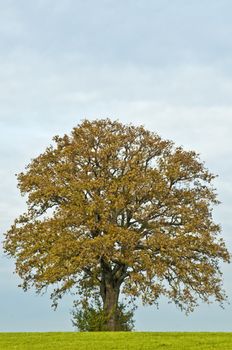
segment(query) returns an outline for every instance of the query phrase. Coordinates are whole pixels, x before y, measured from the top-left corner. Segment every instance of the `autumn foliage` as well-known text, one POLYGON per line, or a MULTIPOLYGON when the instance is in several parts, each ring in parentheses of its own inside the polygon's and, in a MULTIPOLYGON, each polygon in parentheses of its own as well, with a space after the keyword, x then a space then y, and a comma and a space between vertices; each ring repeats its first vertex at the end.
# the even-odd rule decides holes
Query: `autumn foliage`
POLYGON ((213 205, 218 204, 214 188, 211 183, 215 176, 208 171, 195 152, 176 147, 171 141, 163 140, 156 134, 141 128, 108 120, 91 121, 86 120, 72 130, 70 136, 54 137, 54 144, 46 149, 44 153, 35 158, 18 177, 18 185, 22 194, 27 196, 28 211, 18 218, 6 234, 4 246, 6 252, 16 260, 16 272, 21 277, 24 290, 32 286, 39 292, 44 290, 50 285, 55 286, 51 297, 55 303, 66 292, 74 290, 81 296, 97 294, 101 297, 105 314, 109 316, 106 327, 109 330, 118 330, 117 319, 118 300, 120 292, 127 296, 141 297, 144 303, 154 304, 162 294, 186 311, 192 311, 200 299, 206 302, 215 299, 220 303, 225 299, 219 266, 220 260, 229 262, 229 254, 220 235, 220 226, 213 221, 212 214, 213 205))

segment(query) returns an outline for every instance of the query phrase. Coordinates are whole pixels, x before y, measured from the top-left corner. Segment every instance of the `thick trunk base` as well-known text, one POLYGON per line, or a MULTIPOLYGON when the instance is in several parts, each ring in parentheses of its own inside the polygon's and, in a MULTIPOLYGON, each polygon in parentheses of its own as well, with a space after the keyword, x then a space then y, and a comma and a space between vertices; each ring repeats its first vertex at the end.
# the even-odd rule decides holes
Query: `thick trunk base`
POLYGON ((103 305, 104 313, 106 318, 105 327, 104 327, 106 331, 118 331, 120 330, 120 326, 118 318, 118 306, 119 288, 113 288, 113 286, 111 286, 107 285, 105 292, 105 298, 103 301, 103 305))

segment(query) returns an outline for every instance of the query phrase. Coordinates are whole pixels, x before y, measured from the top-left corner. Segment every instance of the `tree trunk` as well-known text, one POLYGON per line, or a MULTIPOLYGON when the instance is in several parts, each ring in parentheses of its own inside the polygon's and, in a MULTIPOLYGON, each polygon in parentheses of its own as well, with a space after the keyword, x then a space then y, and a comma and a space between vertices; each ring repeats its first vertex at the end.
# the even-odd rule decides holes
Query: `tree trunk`
POLYGON ((120 291, 120 287, 126 275, 127 267, 123 264, 119 265, 112 270, 109 264, 104 261, 104 259, 101 259, 101 269, 102 267, 101 275, 101 280, 100 293, 103 303, 103 308, 106 319, 105 323, 105 327, 104 327, 106 331, 120 331, 121 329, 119 317, 118 303, 120 291))
POLYGON ((119 290, 119 286, 116 285, 116 286, 112 283, 106 283, 105 286, 105 293, 103 301, 103 307, 106 318, 106 320, 105 327, 107 331, 116 331, 120 330, 120 326, 118 322, 118 306, 119 290))

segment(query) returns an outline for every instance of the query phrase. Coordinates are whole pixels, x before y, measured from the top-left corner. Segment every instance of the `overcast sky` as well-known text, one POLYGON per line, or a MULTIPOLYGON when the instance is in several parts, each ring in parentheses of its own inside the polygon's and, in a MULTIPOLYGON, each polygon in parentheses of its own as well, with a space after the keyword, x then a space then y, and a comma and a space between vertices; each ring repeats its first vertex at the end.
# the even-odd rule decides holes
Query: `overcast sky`
MULTIPOLYGON (((15 174, 21 171, 30 160, 45 150, 54 135, 67 133, 84 118, 92 119, 109 117, 127 123, 141 124, 165 138, 173 139, 176 144, 200 153, 208 168, 219 176, 215 182, 222 204, 215 209, 215 220, 223 226, 222 234, 231 252, 232 250, 231 220, 232 206, 232 186, 231 182, 232 166, 232 30, 232 4, 230 0, 98 0, 19 0, 0 0, 0 157, 1 161, 0 176, 0 225, 1 239, 14 220, 25 208, 25 200, 19 195, 15 174)), ((1 248, 0 253, 0 331, 68 331, 73 329, 69 313, 72 306, 72 297, 66 296, 55 313, 52 309, 49 295, 36 296, 34 290, 25 293, 17 287, 19 280, 14 273, 14 261, 5 257, 1 248)), ((159 310, 154 307, 139 307, 136 313, 136 330, 169 331, 232 331, 232 305, 225 305, 224 311, 217 305, 202 305, 188 318, 162 298, 159 310)), ((232 267, 223 265, 224 283, 230 302, 232 302, 232 267)))

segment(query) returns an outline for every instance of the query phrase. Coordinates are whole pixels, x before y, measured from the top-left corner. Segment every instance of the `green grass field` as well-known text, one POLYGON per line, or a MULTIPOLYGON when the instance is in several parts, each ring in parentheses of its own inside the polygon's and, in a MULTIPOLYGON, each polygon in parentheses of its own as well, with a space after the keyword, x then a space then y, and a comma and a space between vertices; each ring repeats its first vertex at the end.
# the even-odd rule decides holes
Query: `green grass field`
POLYGON ((141 332, 132 332, 128 333, 124 332, 108 333, 98 332, 100 333, 88 333, 69 332, 65 333, 0 333, 0 350, 32 350, 36 349, 53 350, 59 349, 66 350, 71 350, 75 349, 82 350, 116 350, 120 349, 131 350, 153 350, 160 349, 167 350, 223 350, 232 350, 232 333, 163 333, 141 332))

